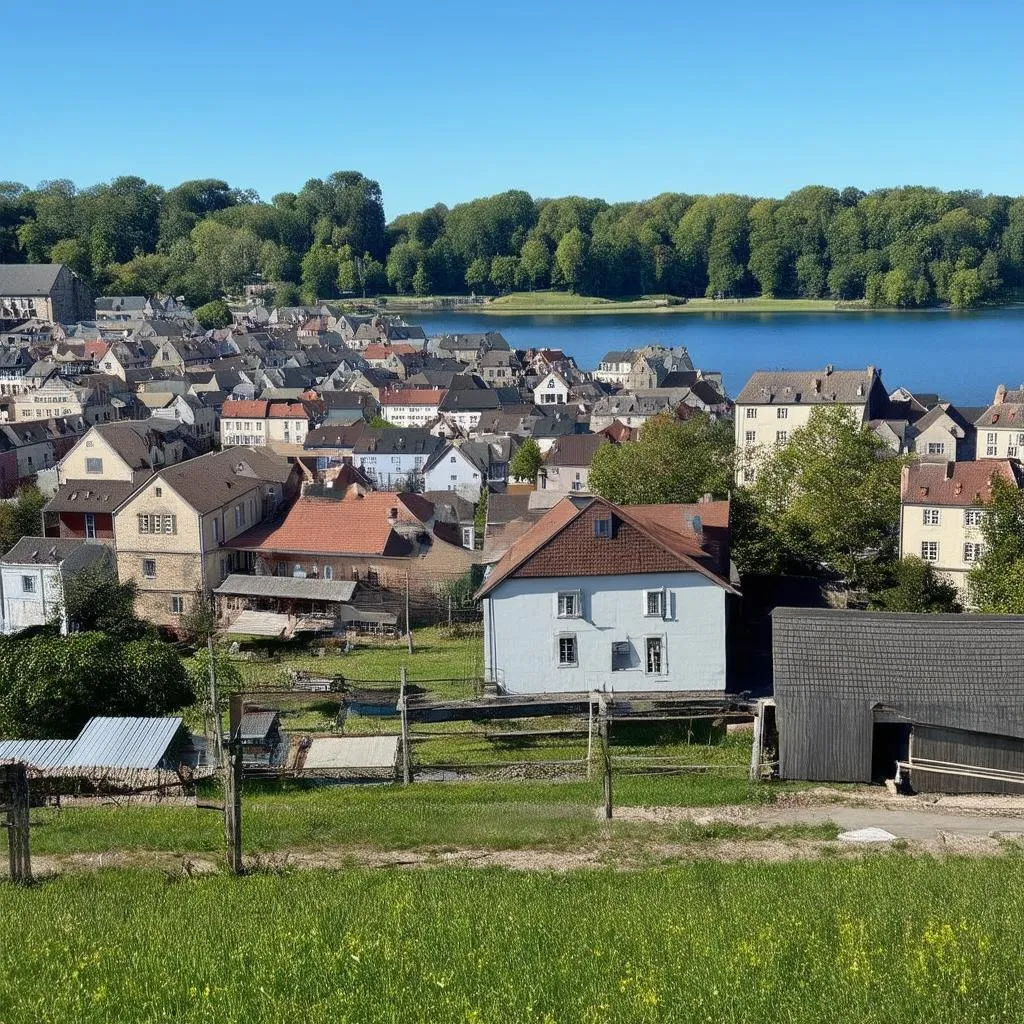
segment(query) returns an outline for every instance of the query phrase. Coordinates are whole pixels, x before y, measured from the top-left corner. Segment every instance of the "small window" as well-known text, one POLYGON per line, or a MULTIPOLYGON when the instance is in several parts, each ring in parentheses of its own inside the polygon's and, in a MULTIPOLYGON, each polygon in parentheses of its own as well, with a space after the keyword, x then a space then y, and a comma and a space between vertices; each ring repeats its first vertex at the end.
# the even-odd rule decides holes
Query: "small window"
POLYGON ((85 535, 87 539, 96 539, 96 530, 95 513, 85 513, 85 535))
POLYGON ((945 453, 945 444, 942 442, 928 442, 927 447, 927 454, 932 455, 941 455, 945 453))
POLYGON ((580 595, 578 591, 570 591, 568 592, 559 592, 557 598, 557 613, 559 618, 576 618, 580 616, 580 595))
POLYGON ((964 526, 977 527, 983 525, 985 518, 985 512, 980 509, 968 509, 964 511, 964 526))
POLYGON ((601 517, 594 520, 593 530, 596 538, 610 539, 612 536, 612 521, 610 517, 601 517))
POLYGON ((323 568, 323 580, 333 580, 333 568, 329 565, 325 565, 323 568))
POLYGON ((561 666, 575 666, 577 663, 577 643, 575 635, 565 635, 558 638, 558 664, 561 666))
POLYGON ((996 445, 998 438, 997 433, 993 432, 989 432, 986 436, 986 443, 989 445, 996 445))
POLYGON ((91 475, 103 473, 103 463, 101 458, 90 457, 92 458, 86 458, 86 473, 91 475))
POLYGON ((162 487, 158 486, 156 487, 155 488, 155 496, 159 498, 160 497, 162 497, 162 487))
POLYGON ((963 559, 965 563, 972 564, 982 557, 984 545, 980 543, 965 542, 963 552, 963 559))
POLYGON ((756 418, 757 414, 757 409, 753 407, 748 407, 745 412, 746 418, 751 419, 756 418))
POLYGON ((634 667, 633 654, 633 645, 628 641, 612 642, 612 660, 611 669, 613 672, 620 671, 625 671, 634 667))
POLYGON ((138 514, 138 532, 141 534, 148 534, 152 532, 152 520, 150 515, 146 514, 138 514))
POLYGON ((1019 449, 1017 445, 1007 445, 1007 458, 1017 458, 1019 454, 1019 449))
POLYGON ((172 595, 170 599, 170 614, 181 615, 184 611, 184 601, 182 595, 172 595))
POLYGON ((788 419, 788 408, 784 407, 778 407, 777 410, 777 419, 788 419))
POLYGON ((745 431, 745 443, 751 444, 755 442, 756 438, 756 431, 745 431))
POLYGON ((783 444, 788 441, 788 432, 784 430, 776 431, 776 443, 783 444))
POLYGON ((156 577, 156 561, 153 559, 143 559, 142 564, 142 573, 144 578, 153 579, 156 577))
POLYGON ((748 484, 753 482, 755 478, 755 470, 746 467, 743 471, 743 482, 748 484))
POLYGON ((661 637, 648 637, 646 640, 646 671, 650 674, 662 674, 664 671, 664 652, 663 641, 661 637))
POLYGON ((450 463, 454 464, 457 460, 455 456, 454 455, 450 457, 450 463))
POLYGON ((939 546, 937 541, 923 541, 921 545, 921 558, 925 561, 934 562, 938 561, 939 546))
POLYGON ((644 597, 644 614, 648 617, 663 617, 665 606, 665 594, 663 590, 646 590, 644 597))
POLYGON ((923 525, 939 525, 940 521, 940 510, 936 508, 925 508, 923 510, 922 519, 923 525))
POLYGON ((36 577, 29 575, 22 575, 22 592, 28 594, 32 594, 36 593, 37 582, 36 577))

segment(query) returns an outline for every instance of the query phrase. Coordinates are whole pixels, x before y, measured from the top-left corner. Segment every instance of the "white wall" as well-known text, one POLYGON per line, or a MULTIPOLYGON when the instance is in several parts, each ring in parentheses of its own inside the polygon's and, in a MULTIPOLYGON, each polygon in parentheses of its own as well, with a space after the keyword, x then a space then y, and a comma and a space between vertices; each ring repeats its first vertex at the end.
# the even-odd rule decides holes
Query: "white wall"
POLYGON ((454 491, 467 500, 474 502, 478 501, 484 484, 479 470, 463 455, 453 448, 443 456, 441 461, 424 474, 424 489, 430 491, 454 491))
POLYGON ((726 631, 725 590, 696 572, 618 576, 509 579, 498 586, 484 602, 485 673, 512 693, 555 692, 674 690, 723 690, 726 682, 726 631), (645 637, 663 636, 668 670, 664 675, 647 675, 643 667, 645 637), (628 671, 611 671, 613 642, 632 641, 642 666, 628 671), (582 591, 582 618, 559 618, 555 609, 558 591, 582 591), (578 661, 575 667, 558 666, 557 637, 566 632, 577 636, 578 661), (644 616, 644 591, 663 588, 667 591, 667 610, 665 619, 644 616))
POLYGON ((0 584, 3 596, 3 633, 16 633, 31 626, 46 625, 63 598, 59 567, 52 565, 38 565, 16 566, 3 566, 0 572, 0 584), (35 592, 24 593, 22 577, 30 577, 34 580, 35 592))

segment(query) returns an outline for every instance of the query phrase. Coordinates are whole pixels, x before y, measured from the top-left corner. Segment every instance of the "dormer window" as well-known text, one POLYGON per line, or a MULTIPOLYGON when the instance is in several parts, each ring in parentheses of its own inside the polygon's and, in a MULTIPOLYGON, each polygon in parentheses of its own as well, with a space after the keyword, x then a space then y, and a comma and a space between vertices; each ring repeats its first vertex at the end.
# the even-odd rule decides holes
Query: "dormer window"
POLYGON ((609 515, 604 517, 600 517, 594 520, 594 534, 595 538, 604 539, 610 539, 612 536, 612 520, 609 515))

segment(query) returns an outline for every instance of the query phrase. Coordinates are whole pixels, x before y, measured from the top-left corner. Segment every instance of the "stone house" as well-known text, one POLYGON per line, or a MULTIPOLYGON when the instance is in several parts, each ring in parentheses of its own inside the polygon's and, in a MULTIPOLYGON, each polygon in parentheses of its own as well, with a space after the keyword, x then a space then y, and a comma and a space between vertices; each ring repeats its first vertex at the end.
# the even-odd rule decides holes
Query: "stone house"
POLYGON ((93 318, 94 308, 92 297, 82 279, 65 264, 0 264, 0 321, 20 321, 34 318, 54 323, 69 323, 93 318))

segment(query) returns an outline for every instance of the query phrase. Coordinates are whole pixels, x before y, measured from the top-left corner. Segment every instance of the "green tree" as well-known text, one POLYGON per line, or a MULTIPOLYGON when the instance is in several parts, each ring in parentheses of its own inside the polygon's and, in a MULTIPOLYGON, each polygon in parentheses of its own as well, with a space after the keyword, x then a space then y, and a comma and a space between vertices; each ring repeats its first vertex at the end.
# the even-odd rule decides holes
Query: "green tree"
POLYGON ((128 641, 140 638, 152 632, 152 627, 134 614, 137 585, 133 580, 119 581, 113 565, 107 560, 68 576, 64 586, 63 608, 69 623, 70 630, 76 632, 99 632, 118 640, 128 641))
POLYGON ((546 284, 550 270, 551 256, 547 245, 542 238, 532 234, 524 243, 520 253, 520 272, 523 279, 531 291, 535 288, 542 287, 546 284))
POLYGON ((579 228, 572 228, 560 241, 555 253, 555 264, 561 279, 572 292, 579 292, 585 277, 588 245, 586 238, 579 228))
POLYGON ((425 263, 420 262, 413 276, 412 285, 414 294, 418 296, 427 296, 431 294, 432 290, 432 283, 428 272, 425 263))
POLYGON ((981 529, 984 542, 982 555, 968 575, 969 593, 973 602, 982 613, 1024 615, 1024 491, 1001 477, 992 476, 992 499, 987 503, 981 529))
POLYGON ((527 438, 518 446, 509 463, 509 469, 515 480, 535 482, 542 462, 542 455, 538 443, 532 438, 527 438))
POLYGON ((180 627, 185 639, 193 645, 205 644, 209 638, 215 634, 217 627, 217 618, 212 603, 204 598, 202 594, 197 592, 192 597, 188 611, 180 618, 180 627))
POLYGON ((34 484, 25 484, 18 488, 14 501, 0 503, 0 546, 5 553, 24 536, 41 536, 43 532, 42 510, 46 500, 34 484))
POLYGON ((301 273, 302 295, 305 301, 311 304, 323 299, 335 297, 337 293, 338 265, 337 253, 328 245, 318 242, 311 247, 301 261, 301 273))
POLYGON ((948 291, 949 301, 954 308, 963 309, 975 306, 982 299, 984 291, 977 268, 955 270, 949 280, 948 291))
POLYGON ((514 290, 519 273, 519 259, 514 256, 495 256, 491 262, 490 279, 496 290, 502 295, 514 290))
POLYGON ((466 286, 474 293, 485 291, 489 280, 490 269, 487 260, 481 256, 472 261, 467 269, 465 277, 466 286))
POLYGON ((752 495, 754 510, 737 542, 737 557, 747 568, 765 572, 785 571, 794 565, 803 565, 808 572, 839 577, 852 587, 877 586, 879 574, 895 557, 900 498, 900 477, 903 461, 894 457, 885 442, 859 424, 843 407, 813 408, 808 424, 792 433, 787 443, 772 450, 760 468, 752 495), (743 549, 777 553, 777 564, 754 564, 743 549))
POLYGON ((916 557, 908 557, 894 562, 883 587, 872 592, 870 603, 871 610, 922 613, 957 613, 963 611, 957 588, 952 584, 938 577, 931 564, 916 557))
POLYGON ((400 295, 406 295, 412 293, 413 283, 413 278, 418 268, 418 249, 412 244, 404 240, 394 246, 388 256, 386 268, 387 280, 396 293, 400 295))
POLYGON ((199 324, 206 329, 217 329, 229 326, 234 321, 230 308, 222 299, 216 299, 199 307, 194 311, 194 315, 199 324))
POLYGON ((731 489, 733 477, 734 437, 731 425, 699 413, 684 421, 663 415, 652 418, 643 425, 638 441, 618 445, 611 443, 601 445, 594 454, 589 475, 590 489, 611 501, 623 504, 685 503, 698 501, 706 492, 724 498, 731 489))
POLYGON ((361 284, 355 259, 350 246, 345 246, 338 252, 338 265, 337 288, 341 295, 348 295, 361 291, 361 284))

